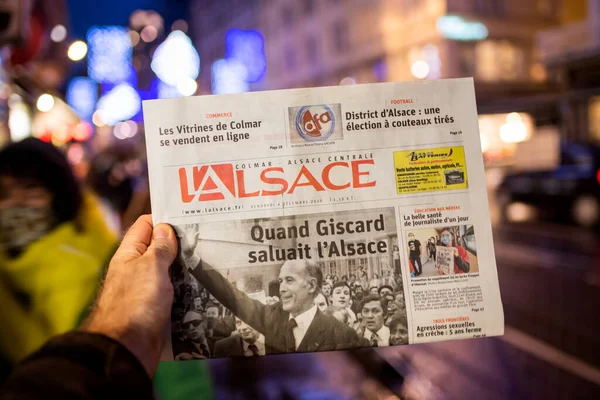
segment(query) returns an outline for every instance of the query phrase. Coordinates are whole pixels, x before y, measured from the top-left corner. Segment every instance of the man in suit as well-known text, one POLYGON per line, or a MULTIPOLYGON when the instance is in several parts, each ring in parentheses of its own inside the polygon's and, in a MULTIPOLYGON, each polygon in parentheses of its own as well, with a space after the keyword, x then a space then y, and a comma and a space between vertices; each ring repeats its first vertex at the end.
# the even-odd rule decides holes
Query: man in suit
POLYGON ((222 307, 217 303, 208 302, 206 306, 207 334, 208 337, 215 338, 216 341, 226 337, 229 337, 235 329, 235 320, 231 317, 222 317, 222 307))
POLYGON ((313 302, 322 284, 322 272, 316 265, 306 260, 287 260, 280 269, 279 279, 280 285, 279 292, 281 301, 275 304, 267 305, 251 299, 244 293, 236 288, 211 266, 202 261, 198 253, 198 239, 193 243, 188 243, 184 234, 181 245, 184 263, 195 278, 222 304, 242 320, 264 335, 267 354, 337 350, 361 347, 365 344, 351 328, 332 317, 323 314, 313 302))
POLYGON ((265 337, 247 324, 238 318, 235 319, 237 334, 216 342, 214 356, 217 357, 248 357, 265 355, 265 337))
POLYGON ((185 334, 185 338, 179 338, 173 342, 173 350, 175 360, 180 360, 203 359, 210 358, 209 344, 205 335, 206 322, 201 314, 194 311, 188 311, 183 318, 182 326, 185 334))
POLYGON ((377 295, 370 295, 363 299, 361 313, 365 327, 364 338, 367 339, 372 347, 389 346, 390 332, 389 328, 384 325, 385 318, 387 311, 387 305, 386 300, 381 298, 377 295))

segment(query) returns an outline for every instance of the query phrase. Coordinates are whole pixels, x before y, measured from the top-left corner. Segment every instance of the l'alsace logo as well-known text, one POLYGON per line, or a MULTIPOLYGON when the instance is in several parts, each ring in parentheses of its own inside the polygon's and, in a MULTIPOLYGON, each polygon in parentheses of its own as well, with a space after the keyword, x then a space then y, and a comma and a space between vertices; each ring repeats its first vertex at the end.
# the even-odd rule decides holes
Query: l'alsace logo
POLYGON ((262 169, 240 170, 235 170, 233 164, 219 164, 185 167, 178 168, 181 199, 182 203, 189 203, 195 200, 202 202, 243 198, 269 196, 279 196, 285 194, 293 194, 297 188, 306 187, 318 192, 373 187, 377 184, 370 176, 375 167, 373 159, 332 162, 324 166, 316 165, 310 169, 305 165, 297 172, 287 175, 283 167, 270 167, 262 169), (252 189, 247 186, 250 181, 254 182, 252 189))
POLYGON ((294 128, 296 135, 292 135, 292 143, 296 142, 314 142, 341 139, 343 138, 341 125, 339 125, 341 110, 340 104, 332 104, 328 105, 312 105, 293 108, 289 109, 290 118, 294 123, 294 128))

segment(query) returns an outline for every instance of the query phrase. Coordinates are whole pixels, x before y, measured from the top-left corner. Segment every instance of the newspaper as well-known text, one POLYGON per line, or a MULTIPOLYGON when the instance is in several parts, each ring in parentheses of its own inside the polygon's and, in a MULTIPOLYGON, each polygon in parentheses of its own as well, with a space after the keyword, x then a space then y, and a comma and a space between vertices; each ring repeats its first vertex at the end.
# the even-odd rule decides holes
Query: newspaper
POLYGON ((167 222, 175 228, 180 245, 180 255, 170 270, 174 289, 171 338, 163 353, 163 360, 179 360, 335 350, 372 346, 384 346, 502 335, 503 319, 485 185, 473 83, 471 78, 425 82, 372 84, 145 101, 144 111, 154 223, 167 222))

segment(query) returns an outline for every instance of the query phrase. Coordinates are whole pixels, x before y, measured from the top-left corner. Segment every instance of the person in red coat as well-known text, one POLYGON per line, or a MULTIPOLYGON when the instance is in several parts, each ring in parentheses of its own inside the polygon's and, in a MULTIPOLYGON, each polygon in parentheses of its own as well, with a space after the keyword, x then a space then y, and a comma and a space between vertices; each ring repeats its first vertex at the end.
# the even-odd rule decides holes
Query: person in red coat
MULTIPOLYGON (((468 273, 470 269, 469 257, 467 252, 462 246, 458 245, 456 238, 452 231, 448 228, 444 228, 441 233, 440 240, 443 246, 450 247, 454 249, 454 274, 468 273)), ((438 273, 440 273, 442 269, 438 269, 438 273)))

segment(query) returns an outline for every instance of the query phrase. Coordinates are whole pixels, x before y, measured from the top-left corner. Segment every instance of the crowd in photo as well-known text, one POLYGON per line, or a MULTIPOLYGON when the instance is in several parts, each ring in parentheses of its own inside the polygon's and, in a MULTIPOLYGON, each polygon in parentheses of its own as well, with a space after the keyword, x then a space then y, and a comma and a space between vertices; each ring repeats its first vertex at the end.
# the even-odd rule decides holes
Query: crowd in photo
POLYGON ((200 280, 209 283, 215 293, 232 290, 227 297, 220 299, 225 302, 230 300, 233 306, 228 309, 191 275, 185 272, 185 267, 172 268, 175 296, 172 314, 172 342, 174 358, 178 360, 241 356, 253 356, 280 353, 329 350, 360 347, 399 345, 408 344, 408 327, 404 292, 399 268, 385 269, 380 273, 370 273, 366 266, 357 267, 357 273, 348 275, 323 274, 323 267, 305 262, 288 262, 282 265, 279 279, 269 285, 269 293, 259 300, 251 299, 251 294, 242 293, 216 271, 216 280, 223 280, 219 287, 213 280, 200 276, 200 280), (301 288, 300 281, 304 281, 309 289, 301 288), (302 311, 294 312, 295 308, 302 311))

